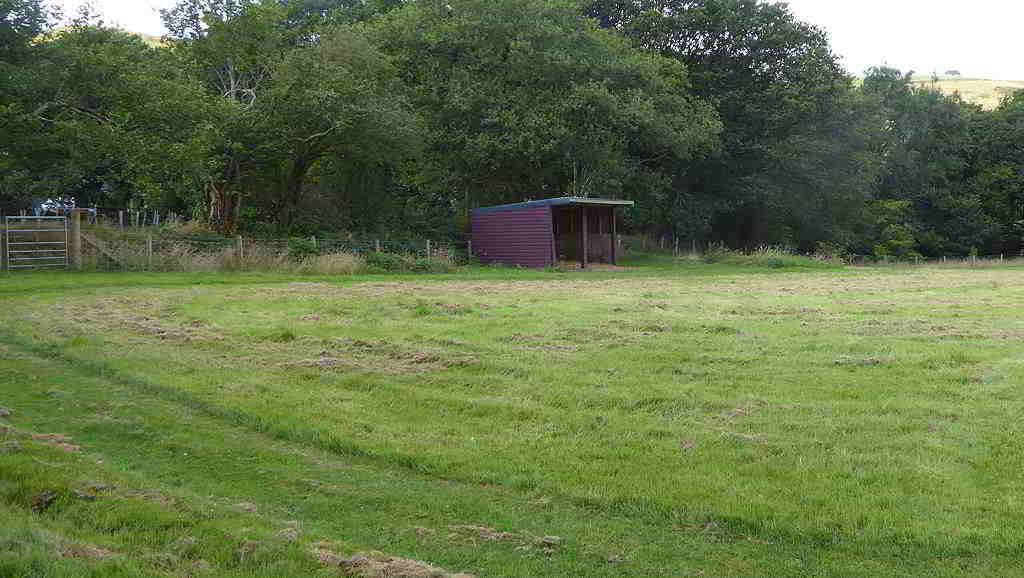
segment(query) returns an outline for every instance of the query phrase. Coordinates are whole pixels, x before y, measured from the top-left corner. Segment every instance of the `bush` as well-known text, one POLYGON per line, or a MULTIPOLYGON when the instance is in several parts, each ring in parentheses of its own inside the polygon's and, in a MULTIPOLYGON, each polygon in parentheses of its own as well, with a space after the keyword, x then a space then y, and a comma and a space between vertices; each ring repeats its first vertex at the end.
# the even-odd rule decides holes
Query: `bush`
POLYGON ((301 261, 296 269, 296 273, 304 273, 328 275, 348 275, 363 272, 366 268, 364 259, 358 255, 347 253, 331 253, 327 254, 307 257, 301 261))
POLYGON ((737 254, 723 245, 711 245, 706 250, 702 256, 702 260, 706 263, 710 264, 719 263, 729 258, 733 257, 737 254))
POLYGON ((449 250, 448 254, 448 258, 454 265, 480 265, 481 263, 478 257, 469 253, 468 248, 463 246, 455 248, 449 250))
POLYGON ((708 249, 703 256, 703 262, 755 268, 826 267, 830 265, 806 256, 798 255, 786 248, 769 246, 763 246, 754 251, 743 253, 745 252, 734 251, 721 246, 716 246, 708 249))
POLYGON ((842 263, 846 263, 850 256, 848 251, 842 244, 832 241, 822 241, 817 244, 814 255, 816 259, 826 262, 842 263))
POLYGON ((288 254, 291 259, 295 261, 301 261, 307 258, 320 255, 320 251, 315 241, 308 238, 293 238, 288 240, 288 254))
POLYGON ((407 266, 406 259, 400 255, 392 253, 376 252, 370 252, 364 257, 366 265, 371 271, 388 272, 400 272, 406 270, 407 266))
POLYGON ((433 258, 417 258, 411 262, 410 267, 411 271, 419 273, 442 273, 455 271, 456 267, 453 263, 445 259, 433 258))

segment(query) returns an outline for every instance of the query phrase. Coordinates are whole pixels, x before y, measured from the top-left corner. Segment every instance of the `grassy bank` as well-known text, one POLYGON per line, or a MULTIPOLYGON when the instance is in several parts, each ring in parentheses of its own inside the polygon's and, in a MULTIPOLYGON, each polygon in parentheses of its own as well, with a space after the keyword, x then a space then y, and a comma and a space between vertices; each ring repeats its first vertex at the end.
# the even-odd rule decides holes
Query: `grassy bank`
POLYGON ((581 273, 475 268, 440 276, 294 277, 268 275, 12 275, 1 278, 0 407, 12 408, 0 445, 0 514, 16 521, 0 538, 0 569, 27 576, 40 567, 53 574, 338 575, 328 556, 375 550, 481 576, 750 576, 1005 575, 1019 572, 1024 538, 1020 415, 1024 292, 1021 268, 872 270, 810 269, 742 262, 711 264, 647 256, 630 270, 581 273))

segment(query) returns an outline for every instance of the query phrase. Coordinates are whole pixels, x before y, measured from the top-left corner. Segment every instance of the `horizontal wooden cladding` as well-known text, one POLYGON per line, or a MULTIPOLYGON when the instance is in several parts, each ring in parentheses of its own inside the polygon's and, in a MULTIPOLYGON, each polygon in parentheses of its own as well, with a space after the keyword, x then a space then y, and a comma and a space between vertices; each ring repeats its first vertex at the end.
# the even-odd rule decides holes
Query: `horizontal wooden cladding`
POLYGON ((477 214, 472 217, 473 252, 483 263, 500 263, 530 267, 544 267, 552 264, 552 251, 553 233, 550 207, 545 206, 519 210, 477 214))

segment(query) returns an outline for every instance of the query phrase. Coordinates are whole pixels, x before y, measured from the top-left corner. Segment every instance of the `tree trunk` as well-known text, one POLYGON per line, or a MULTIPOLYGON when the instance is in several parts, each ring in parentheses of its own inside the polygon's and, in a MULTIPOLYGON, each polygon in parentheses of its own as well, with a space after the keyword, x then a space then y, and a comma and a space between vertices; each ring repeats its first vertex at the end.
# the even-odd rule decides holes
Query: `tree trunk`
POLYGON ((302 200, 304 182, 313 162, 305 159, 300 159, 295 161, 283 184, 283 211, 280 217, 282 223, 286 226, 290 226, 302 200))
POLYGON ((208 186, 209 198, 209 210, 208 221, 211 227, 219 233, 226 235, 234 234, 237 230, 242 200, 242 196, 240 191, 230 189, 228 183, 213 183, 208 186))

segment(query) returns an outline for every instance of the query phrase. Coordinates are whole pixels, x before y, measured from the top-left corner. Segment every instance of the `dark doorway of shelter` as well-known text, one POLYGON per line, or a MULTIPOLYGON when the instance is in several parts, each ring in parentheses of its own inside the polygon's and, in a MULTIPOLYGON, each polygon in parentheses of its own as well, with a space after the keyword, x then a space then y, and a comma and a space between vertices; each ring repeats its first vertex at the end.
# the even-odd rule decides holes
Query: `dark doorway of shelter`
POLYGON ((616 243, 615 207, 609 206, 568 205, 552 208, 554 245, 553 249, 557 262, 576 261, 584 268, 591 262, 617 264, 616 243))

